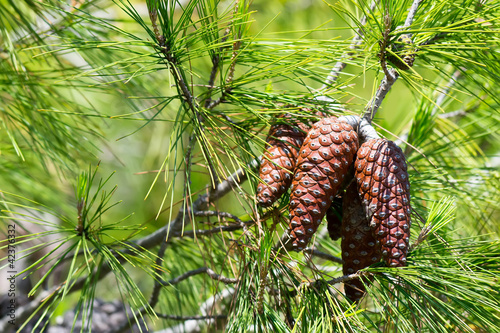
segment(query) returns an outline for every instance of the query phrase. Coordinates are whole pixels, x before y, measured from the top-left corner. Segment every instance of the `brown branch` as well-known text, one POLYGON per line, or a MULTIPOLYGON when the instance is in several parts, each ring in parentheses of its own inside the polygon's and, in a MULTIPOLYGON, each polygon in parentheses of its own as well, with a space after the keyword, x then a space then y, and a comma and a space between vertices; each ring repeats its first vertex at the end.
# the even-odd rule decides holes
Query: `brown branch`
MULTIPOLYGON (((188 86, 180 69, 176 58, 167 45, 161 45, 161 53, 163 53, 167 68, 169 68, 172 75, 176 83, 176 87, 182 97, 187 104, 189 109, 193 113, 195 122, 194 126, 198 128, 202 132, 206 131, 203 125, 204 118, 199 111, 200 107, 188 86)), ((214 186, 216 186, 219 182, 218 176, 209 152, 203 143, 203 140, 200 140, 200 146, 206 159, 210 173, 213 178, 214 186)))
POLYGON ((304 252, 316 257, 320 258, 334 262, 342 264, 343 262, 341 258, 337 257, 334 256, 327 253, 325 253, 313 248, 306 248, 304 251, 304 252))
MULTIPOLYGON (((185 197, 184 204, 185 208, 189 206, 190 196, 187 190, 189 185, 191 181, 190 177, 191 173, 191 167, 192 149, 196 138, 193 133, 190 137, 185 159, 186 168, 185 173, 184 195, 185 197)), ((158 277, 162 276, 163 272, 162 267, 163 260, 168 244, 167 242, 162 242, 160 245, 155 262, 155 273, 158 277)), ((155 280, 153 288, 149 301, 149 306, 153 309, 159 301, 159 296, 161 289, 162 285, 156 280, 155 280)), ((189 209, 188 211, 189 217, 191 218, 189 209)))
MULTIPOLYGON (((358 272, 351 274, 341 276, 337 278, 326 281, 327 284, 332 285, 339 283, 344 283, 351 280, 356 279, 362 276, 372 274, 365 271, 358 271, 358 272)), ((303 283, 302 285, 309 288, 313 288, 319 284, 325 283, 326 282, 322 279, 318 279, 313 281, 303 283)))
POLYGON ((157 23, 158 10, 156 1, 146 1, 149 15, 153 27, 153 31, 158 42, 161 44, 164 42, 164 38, 161 36, 157 23))
POLYGON ((230 66, 227 78, 226 79, 226 86, 223 91, 220 97, 216 100, 210 102, 206 107, 208 110, 212 109, 224 101, 225 101, 226 96, 231 92, 232 88, 229 84, 232 82, 234 75, 236 62, 236 58, 238 54, 239 46, 240 48, 241 41, 235 41, 233 44, 233 49, 230 66))
POLYGON ((225 226, 219 226, 211 229, 205 230, 200 230, 180 232, 177 233, 172 235, 174 237, 186 237, 191 238, 203 236, 207 236, 213 234, 225 232, 235 231, 241 229, 243 229, 256 223, 254 222, 256 221, 250 221, 248 222, 241 222, 244 224, 240 224, 225 226))
POLYGON ((356 279, 362 276, 370 274, 364 271, 359 271, 357 272, 352 274, 346 275, 327 281, 328 284, 331 284, 344 283, 351 280, 356 279))
MULTIPOLYGON (((224 196, 232 190, 237 187, 237 185, 247 180, 247 173, 243 168, 238 170, 224 181, 218 184, 216 188, 208 193, 199 196, 192 206, 193 211, 197 211, 206 210, 211 202, 213 202, 224 196)), ((161 228, 149 235, 135 242, 134 243, 137 248, 150 248, 159 244, 164 241, 167 235, 167 226, 161 228)), ((171 227, 170 231, 173 235, 178 233, 182 230, 183 215, 181 210, 174 220, 170 223, 171 227)), ((258 164, 257 160, 253 160, 248 166, 249 169, 253 169, 257 168, 258 164)), ((168 243, 169 239, 166 240, 168 243)))
POLYGON ((228 218, 232 219, 240 224, 244 224, 244 222, 234 215, 231 214, 226 212, 214 211, 195 211, 194 214, 196 216, 212 217, 216 216, 217 217, 228 218))
POLYGON ((389 72, 387 65, 387 49, 389 46, 391 27, 392 23, 392 19, 387 10, 384 16, 384 30, 382 34, 382 38, 379 42, 380 46, 379 60, 383 71, 386 77, 390 79, 395 81, 393 74, 389 72))
MULTIPOLYGON (((207 98, 205 100, 204 107, 210 109, 214 107, 209 107, 212 101, 211 97, 214 86, 215 80, 218 70, 220 67, 221 54, 216 54, 212 60, 212 68, 208 84, 207 98)), ((234 24, 234 18, 236 15, 239 5, 239 1, 236 1, 234 5, 233 12, 233 16, 231 20, 225 30, 224 35, 221 40, 221 43, 225 43, 227 41, 230 31, 234 24)), ((222 53, 223 47, 219 47, 219 53, 222 53)))
POLYGON ((214 320, 227 319, 228 315, 215 315, 195 316, 186 316, 170 315, 158 313, 156 315, 160 318, 170 320, 182 321, 193 320, 214 320))
MULTIPOLYGON (((233 220, 238 223, 241 228, 246 232, 248 231, 247 228, 247 224, 237 217, 236 216, 226 212, 212 211, 198 211, 194 212, 195 217, 196 216, 204 216, 208 217, 215 216, 222 218, 228 218, 233 220)), ((252 220, 251 223, 253 223, 252 220)))
POLYGON ((225 284, 234 284, 239 282, 239 280, 235 278, 229 278, 218 274, 211 269, 207 267, 204 267, 189 271, 177 277, 167 281, 161 280, 158 282, 164 287, 172 286, 179 283, 193 276, 201 274, 207 274, 212 280, 219 281, 225 284))

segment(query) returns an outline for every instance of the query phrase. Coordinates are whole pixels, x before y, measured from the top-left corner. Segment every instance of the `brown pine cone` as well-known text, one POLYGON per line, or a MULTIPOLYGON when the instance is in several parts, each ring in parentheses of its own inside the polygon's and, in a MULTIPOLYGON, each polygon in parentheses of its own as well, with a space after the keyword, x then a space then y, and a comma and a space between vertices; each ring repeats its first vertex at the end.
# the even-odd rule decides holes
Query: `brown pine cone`
POLYGON ((347 123, 338 121, 333 117, 321 119, 312 126, 300 150, 291 189, 290 204, 290 233, 293 249, 298 250, 303 250, 316 230, 331 204, 344 179, 353 160, 358 147, 358 140, 356 132, 347 123))
POLYGON ((382 254, 387 265, 393 267, 404 266, 409 245, 410 227, 410 187, 405 159, 402 151, 394 142, 383 139, 373 139, 366 142, 360 147, 355 164, 355 176, 357 180, 358 191, 375 237, 380 241, 382 254))
MULTIPOLYGON (((308 130, 308 126, 301 124, 297 125, 277 124, 272 126, 266 140, 268 147, 263 156, 260 167, 259 176, 266 183, 257 185, 257 198, 260 205, 264 207, 270 207, 290 186, 298 155, 298 150, 301 146, 308 130)), ((281 116, 280 118, 290 118, 281 116)))
POLYGON ((329 235, 332 240, 335 241, 341 237, 342 233, 341 229, 342 225, 342 205, 343 197, 337 195, 334 199, 331 205, 328 209, 326 213, 326 218, 328 230, 329 235))
MULTIPOLYGON (((263 207, 268 207, 281 197, 284 192, 290 187, 298 155, 298 151, 312 125, 312 121, 308 118, 303 122, 295 122, 288 114, 277 117, 282 121, 286 121, 291 124, 276 124, 271 127, 267 139, 267 149, 263 156, 260 167, 259 176, 265 183, 257 186, 257 197, 259 204, 263 207)), ((315 116, 320 117, 324 117, 325 113, 316 110, 315 116)), ((304 108, 302 110, 312 114, 312 110, 304 108)))
MULTIPOLYGON (((343 198, 342 235, 342 239, 341 243, 344 275, 352 274, 381 260, 380 248, 373 234, 358 194, 356 182, 352 182, 347 188, 343 198)), ((360 279, 354 279, 345 283, 345 295, 352 301, 358 301, 363 295, 365 291, 365 287, 360 279)))

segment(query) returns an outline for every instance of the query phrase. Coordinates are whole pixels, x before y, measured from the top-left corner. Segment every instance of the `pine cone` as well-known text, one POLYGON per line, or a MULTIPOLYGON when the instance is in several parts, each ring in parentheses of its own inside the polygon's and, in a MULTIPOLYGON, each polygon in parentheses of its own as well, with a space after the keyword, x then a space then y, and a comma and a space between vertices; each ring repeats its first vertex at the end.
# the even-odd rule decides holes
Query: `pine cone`
MULTIPOLYGON (((271 127, 266 141, 268 147, 263 156, 260 167, 259 176, 265 183, 258 186, 257 191, 257 198, 260 205, 264 207, 269 207, 284 194, 290 186, 298 155, 298 151, 312 125, 312 121, 308 120, 301 122, 293 122, 289 115, 280 115, 279 119, 292 123, 295 125, 283 124, 276 124, 271 127)), ((324 117, 325 113, 316 110, 315 115, 318 117, 324 117)), ((302 110, 312 114, 312 110, 304 108, 302 110)))
POLYGON ((342 225, 342 205, 343 197, 337 195, 334 199, 331 205, 326 213, 326 218, 328 230, 329 235, 332 240, 335 241, 341 237, 342 233, 341 229, 342 225))
MULTIPOLYGON (((308 126, 300 124, 298 125, 276 124, 271 127, 267 140, 268 147, 266 151, 263 155, 259 173, 260 177, 266 184, 259 184, 257 188, 257 198, 260 205, 264 207, 270 207, 290 186, 298 155, 298 150, 301 146, 308 130, 308 126)), ((281 118, 290 118, 286 116, 281 118)))
MULTIPOLYGON (((352 274, 363 268, 367 267, 374 263, 380 261, 381 257, 380 249, 369 225, 369 222, 364 211, 363 206, 359 197, 356 183, 352 182, 350 186, 347 188, 343 198, 342 235, 342 239, 341 243, 344 275, 352 274)), ((358 301, 363 295, 365 291, 365 287, 360 279, 354 279, 345 283, 345 295, 352 301, 358 301)))
POLYGON ((337 121, 333 116, 321 120, 313 125, 300 149, 291 190, 290 205, 290 236, 294 250, 302 250, 315 232, 331 204, 344 179, 353 160, 358 147, 358 140, 356 132, 346 123, 337 121))
POLYGON ((412 67, 415 59, 415 49, 414 44, 409 34, 404 34, 399 36, 392 46, 392 51, 398 55, 388 54, 387 58, 393 65, 402 70, 407 70, 412 67))
POLYGON ((382 254, 388 266, 397 267, 405 265, 407 252, 409 244, 410 226, 410 187, 405 159, 402 151, 394 142, 383 139, 373 139, 366 142, 360 147, 355 164, 355 176, 357 180, 358 191, 375 237, 380 241, 382 254))

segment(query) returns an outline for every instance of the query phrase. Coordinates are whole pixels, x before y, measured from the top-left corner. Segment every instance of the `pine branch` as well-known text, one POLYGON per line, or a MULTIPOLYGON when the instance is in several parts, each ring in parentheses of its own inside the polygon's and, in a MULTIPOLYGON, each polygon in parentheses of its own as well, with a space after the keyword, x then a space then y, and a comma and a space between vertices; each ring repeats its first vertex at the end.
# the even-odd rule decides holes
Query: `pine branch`
MULTIPOLYGON (((216 105, 210 106, 212 103, 211 97, 217 73, 220 67, 221 54, 223 50, 222 46, 219 50, 219 54, 216 54, 212 60, 212 68, 208 84, 208 95, 205 101, 204 107, 208 109, 212 109, 216 105)), ((225 30, 223 38, 221 40, 221 44, 227 41, 229 34, 231 30, 234 26, 234 18, 237 12, 239 4, 239 1, 235 1, 233 12, 233 17, 228 25, 225 30)))
MULTIPOLYGON (((340 73, 344 70, 347 65, 346 61, 349 61, 354 59, 355 50, 361 45, 364 32, 363 26, 367 24, 367 17, 366 15, 361 18, 360 23, 361 26, 357 29, 355 34, 349 47, 349 51, 342 55, 341 59, 335 64, 322 87, 318 90, 322 91, 332 85, 338 78, 340 73)), ((380 0, 374 0, 370 6, 370 11, 374 11, 375 8, 380 0)))
POLYGON ((159 313, 155 314, 160 318, 170 320, 182 321, 193 320, 208 320, 206 319, 216 320, 227 319, 228 315, 216 315, 196 316, 185 316, 171 315, 159 313))
POLYGON ((190 90, 178 66, 177 60, 167 45, 160 45, 160 50, 164 56, 163 58, 166 62, 167 67, 169 68, 172 75, 180 90, 185 102, 188 104, 190 110, 195 114, 197 119, 200 121, 202 120, 201 116, 198 111, 198 105, 196 100, 190 90))
POLYGON ((413 22, 415 16, 417 12, 418 8, 420 4, 423 0, 414 0, 414 1, 411 6, 408 14, 404 24, 403 28, 408 28, 413 22))
POLYGON ((351 280, 356 279, 369 273, 363 271, 359 271, 357 272, 352 274, 346 275, 327 281, 327 283, 331 285, 339 283, 344 283, 351 280))
MULTIPOLYGON (((218 184, 215 189, 206 194, 200 195, 196 201, 193 204, 191 209, 194 211, 201 211, 206 210, 209 206, 209 204, 216 201, 227 194, 233 189, 237 188, 237 185, 247 180, 247 172, 243 168, 238 170, 225 180, 218 184)), ((180 211, 174 220, 170 224, 169 228, 166 226, 161 228, 149 235, 133 243, 139 248, 151 248, 166 239, 167 235, 179 233, 182 229, 184 221, 184 212, 180 211)), ((252 160, 248 166, 249 169, 256 169, 258 165, 258 160, 252 160)))
MULTIPOLYGON (((385 73, 386 74, 382 80, 374 98, 370 101, 369 105, 365 111, 363 118, 367 120, 370 124, 375 116, 380 106, 393 85, 399 77, 399 73, 394 69, 387 69, 386 66, 382 66, 385 73)), ((411 25, 413 21, 419 6, 422 0, 414 0, 408 14, 404 25, 401 29, 406 29, 411 25)), ((389 27, 386 25, 384 33, 388 34, 389 27)), ((384 56, 385 49, 381 49, 381 57, 384 56)), ((412 34, 409 34, 410 39, 412 34)))
MULTIPOLYGON (((148 235, 128 245, 137 250, 143 248, 149 249, 160 244, 165 248, 169 245, 172 239, 171 237, 167 238, 167 235, 182 235, 182 231, 185 221, 185 211, 181 210, 173 221, 167 226, 161 228, 149 235, 148 235)), ((214 202, 230 192, 239 184, 246 180, 248 176, 245 169, 239 169, 224 181, 218 184, 216 188, 207 194, 199 196, 192 206, 193 210, 203 210, 207 209, 210 203, 214 202)), ((17 309, 16 318, 19 322, 24 322, 43 303, 48 304, 53 297, 57 296, 60 291, 64 286, 64 283, 43 292, 37 297, 25 305, 17 309)), ((77 280, 71 287, 70 292, 74 292, 83 288, 87 282, 87 278, 84 277, 77 280)), ((125 263, 124 255, 133 254, 132 250, 128 249, 115 254, 117 259, 121 264, 125 263)), ((110 265, 105 265, 100 268, 99 273, 98 280, 103 278, 112 271, 110 265)), ((227 231, 234 230, 230 227, 221 227, 206 231, 198 231, 199 235, 207 235, 222 229, 227 231)), ((0 320, 0 329, 7 327, 9 317, 0 320)), ((257 167, 257 160, 253 160, 248 167, 252 169, 257 167)), ((186 233, 187 236, 197 234, 196 233, 186 233)), ((243 226, 239 225, 232 228, 240 228, 243 226)), ((220 281, 231 281, 224 279, 220 281)))
POLYGON ((205 230, 201 230, 180 232, 173 234, 172 237, 188 237, 192 238, 211 235, 213 234, 234 231, 246 228, 251 225, 255 224, 255 221, 249 221, 247 222, 242 222, 242 224, 238 224, 226 226, 219 226, 211 229, 205 230))
MULTIPOLYGON (((207 267, 203 267, 201 268, 189 271, 175 278, 171 279, 167 281, 163 280, 158 280, 158 284, 164 287, 169 287, 179 283, 193 276, 201 274, 206 274, 212 279, 218 282, 221 282, 225 284, 234 284, 239 282, 239 280, 234 278, 229 278, 216 273, 211 269, 207 267)), ((123 332, 134 323, 130 321, 125 322, 114 331, 111 333, 119 333, 123 332)), ((148 310, 143 307, 134 313, 135 318, 143 315, 148 310)), ((152 308, 154 304, 150 304, 152 308)))
POLYGON ((233 49, 229 71, 228 76, 226 80, 226 85, 220 97, 216 100, 212 101, 208 104, 206 108, 210 110, 214 108, 221 103, 225 101, 227 95, 231 92, 232 88, 231 89, 230 83, 232 82, 234 75, 236 62, 236 58, 238 54, 239 46, 240 48, 241 41, 235 41, 233 44, 233 49))
MULTIPOLYGON (((370 273, 363 271, 358 271, 355 273, 341 276, 337 278, 329 280, 325 282, 330 285, 334 285, 340 283, 344 283, 348 281, 360 278, 362 276, 370 274, 370 273)), ((313 288, 319 284, 325 283, 324 279, 318 279, 313 281, 303 283, 302 285, 305 287, 309 288, 313 288)), ((296 293, 292 293, 293 296, 296 293)))
POLYGON ((337 257, 334 256, 327 253, 325 253, 313 248, 306 248, 304 251, 304 253, 306 253, 316 257, 320 258, 334 262, 342 264, 343 262, 341 258, 337 257))
POLYGON ((199 312, 204 316, 195 316, 191 319, 186 320, 185 322, 180 325, 158 331, 155 333, 167 333, 190 332, 200 332, 201 328, 200 326, 202 322, 197 318, 206 317, 206 321, 205 324, 209 324, 217 319, 228 319, 222 317, 225 315, 216 315, 210 316, 208 314, 216 304, 216 302, 219 302, 228 298, 233 297, 235 290, 229 287, 214 295, 209 298, 199 307, 199 312))
POLYGON ((367 121, 371 123, 384 99, 394 83, 395 83, 399 76, 399 74, 396 70, 391 68, 386 71, 389 73, 389 76, 385 75, 377 91, 375 96, 370 103, 372 105, 367 108, 364 114, 363 118, 367 120, 367 121))
POLYGON ((211 269, 207 267, 203 267, 198 269, 189 271, 177 277, 167 281, 160 280, 160 284, 164 287, 172 286, 181 282, 193 276, 201 274, 206 274, 212 279, 216 281, 225 283, 226 284, 233 284, 238 283, 239 280, 235 278, 231 278, 225 277, 216 273, 211 269))
POLYGON ((158 43, 163 44, 164 42, 164 38, 160 33, 157 22, 158 12, 158 5, 156 0, 146 0, 149 16, 153 27, 153 31, 158 42, 158 43))
POLYGON ((214 211, 195 211, 194 214, 196 216, 215 217, 214 216, 225 218, 229 218, 232 219, 241 225, 244 225, 244 222, 234 215, 231 214, 226 212, 214 211))
MULTIPOLYGON (((205 128, 203 124, 204 119, 199 110, 200 107, 196 99, 193 95, 186 82, 175 57, 167 45, 164 45, 163 38, 160 42, 160 49, 164 56, 164 60, 166 61, 166 65, 170 70, 175 82, 177 83, 176 87, 180 90, 185 102, 187 102, 189 109, 193 112, 195 122, 194 126, 198 128, 200 132, 204 132, 205 128)), ((210 173, 213 179, 214 188, 219 183, 219 179, 214 165, 209 152, 201 139, 200 146, 202 149, 209 167, 210 173)))

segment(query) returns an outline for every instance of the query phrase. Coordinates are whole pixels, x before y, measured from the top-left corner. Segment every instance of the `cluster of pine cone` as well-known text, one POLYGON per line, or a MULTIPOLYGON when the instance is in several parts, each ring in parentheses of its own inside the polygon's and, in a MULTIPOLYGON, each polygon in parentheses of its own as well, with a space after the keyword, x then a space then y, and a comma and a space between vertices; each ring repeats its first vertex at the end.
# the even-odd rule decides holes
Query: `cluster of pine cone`
MULTIPOLYGON (((363 121, 356 116, 327 117, 323 114, 316 114, 324 117, 312 125, 294 121, 288 115, 277 119, 283 123, 273 125, 270 130, 260 168, 260 177, 263 182, 257 186, 257 200, 262 207, 269 207, 291 187, 289 207, 290 215, 290 241, 294 250, 300 251, 305 248, 326 215, 330 237, 335 240, 342 237, 341 243, 344 274, 351 274, 383 259, 389 267, 405 266, 409 244, 410 222, 410 187, 405 159, 402 151, 395 143, 379 137, 370 125, 365 122, 372 130, 363 131, 363 121)), ((365 289, 360 279, 352 279, 344 287, 348 298, 356 302, 363 296, 365 289)))

